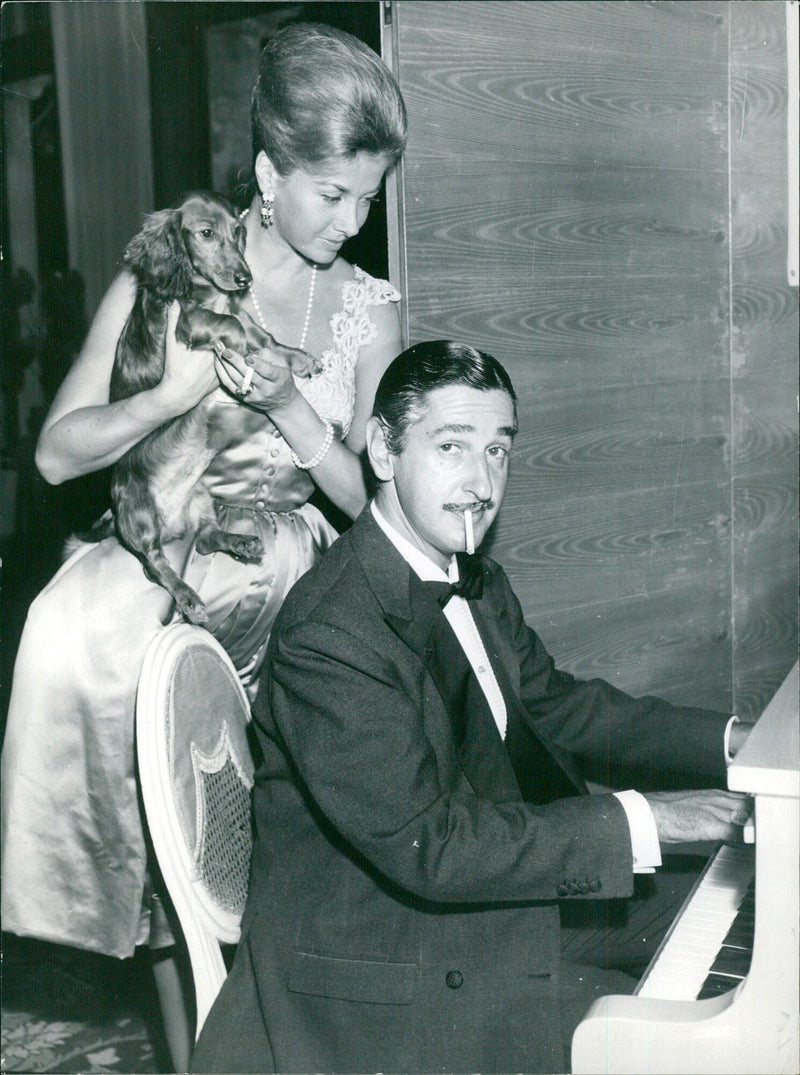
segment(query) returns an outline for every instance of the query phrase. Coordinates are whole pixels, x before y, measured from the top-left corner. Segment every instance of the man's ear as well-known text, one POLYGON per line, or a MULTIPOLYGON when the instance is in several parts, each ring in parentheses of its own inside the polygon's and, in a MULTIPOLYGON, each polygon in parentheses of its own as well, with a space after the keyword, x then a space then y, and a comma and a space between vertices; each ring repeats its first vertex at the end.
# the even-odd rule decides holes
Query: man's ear
POLYGON ((371 466, 376 477, 381 481, 390 481, 394 476, 394 456, 389 450, 386 440, 384 428, 380 421, 372 415, 368 420, 366 426, 366 448, 371 466))

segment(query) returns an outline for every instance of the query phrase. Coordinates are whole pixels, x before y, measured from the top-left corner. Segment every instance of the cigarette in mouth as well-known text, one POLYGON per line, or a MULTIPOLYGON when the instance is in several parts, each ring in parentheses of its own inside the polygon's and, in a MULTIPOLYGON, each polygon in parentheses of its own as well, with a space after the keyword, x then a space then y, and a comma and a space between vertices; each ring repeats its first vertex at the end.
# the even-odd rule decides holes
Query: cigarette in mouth
POLYGON ((465 538, 465 546, 467 554, 474 554, 475 548, 473 528, 472 513, 470 509, 466 509, 464 512, 465 538))

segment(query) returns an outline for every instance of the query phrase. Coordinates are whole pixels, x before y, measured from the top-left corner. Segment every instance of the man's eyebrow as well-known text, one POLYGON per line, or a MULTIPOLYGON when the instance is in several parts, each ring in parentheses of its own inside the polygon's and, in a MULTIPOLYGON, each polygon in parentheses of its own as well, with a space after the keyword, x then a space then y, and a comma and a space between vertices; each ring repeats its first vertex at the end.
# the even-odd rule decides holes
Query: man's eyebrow
POLYGON ((429 437, 435 437, 445 432, 460 433, 474 432, 476 428, 472 425, 467 423, 447 423, 435 429, 429 433, 429 437))
MULTIPOLYGON (((447 423, 431 431, 428 435, 432 438, 446 432, 457 433, 464 433, 475 432, 475 427, 467 423, 447 423)), ((518 430, 516 426, 503 426, 497 428, 497 434, 511 438, 515 436, 518 430)))

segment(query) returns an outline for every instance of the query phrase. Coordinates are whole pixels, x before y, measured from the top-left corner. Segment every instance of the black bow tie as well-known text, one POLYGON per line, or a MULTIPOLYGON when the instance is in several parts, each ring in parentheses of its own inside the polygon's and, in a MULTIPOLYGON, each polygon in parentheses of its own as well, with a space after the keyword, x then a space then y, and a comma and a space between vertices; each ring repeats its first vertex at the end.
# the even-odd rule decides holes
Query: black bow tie
POLYGON ((459 573, 459 578, 457 582, 451 583, 428 581, 424 583, 426 589, 434 594, 439 604, 443 610, 451 597, 455 595, 470 600, 476 600, 481 598, 483 594, 483 565, 480 555, 460 552, 456 554, 459 573))

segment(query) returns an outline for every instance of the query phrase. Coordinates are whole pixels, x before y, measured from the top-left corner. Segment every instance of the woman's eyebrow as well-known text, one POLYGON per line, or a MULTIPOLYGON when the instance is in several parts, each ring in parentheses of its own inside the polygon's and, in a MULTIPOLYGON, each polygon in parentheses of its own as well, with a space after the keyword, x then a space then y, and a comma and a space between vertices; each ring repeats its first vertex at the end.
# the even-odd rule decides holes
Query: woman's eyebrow
MULTIPOLYGON (((317 181, 318 185, 332 187, 339 192, 343 194, 346 194, 350 192, 350 188, 332 179, 319 178, 317 181)), ((368 197, 379 195, 382 189, 382 184, 380 184, 366 195, 368 197)))

